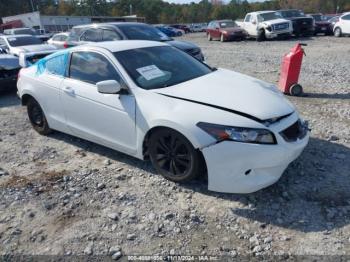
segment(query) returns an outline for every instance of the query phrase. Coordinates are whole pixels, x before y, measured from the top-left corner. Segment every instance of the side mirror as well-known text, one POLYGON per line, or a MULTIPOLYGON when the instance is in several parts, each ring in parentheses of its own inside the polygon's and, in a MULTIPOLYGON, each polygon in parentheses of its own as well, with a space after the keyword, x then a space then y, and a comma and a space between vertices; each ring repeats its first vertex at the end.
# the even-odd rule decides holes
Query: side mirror
POLYGON ((115 94, 119 93, 122 89, 120 83, 115 80, 105 80, 107 81, 103 81, 96 83, 97 88, 99 93, 108 94, 115 94))

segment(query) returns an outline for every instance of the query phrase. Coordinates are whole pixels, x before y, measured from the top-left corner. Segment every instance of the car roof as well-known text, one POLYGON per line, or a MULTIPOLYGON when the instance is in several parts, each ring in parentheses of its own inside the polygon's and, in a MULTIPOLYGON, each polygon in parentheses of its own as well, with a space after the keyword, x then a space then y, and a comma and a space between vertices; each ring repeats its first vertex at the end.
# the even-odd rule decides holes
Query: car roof
POLYGON ((116 52, 134 49, 151 47, 162 46, 168 46, 170 45, 161 42, 142 40, 125 40, 121 41, 112 41, 102 42, 87 44, 79 46, 72 48, 72 50, 80 50, 85 49, 90 47, 94 47, 103 48, 108 50, 111 52, 116 52))
POLYGON ((255 13, 259 14, 272 13, 273 11, 273 13, 277 12, 272 10, 268 10, 266 11, 256 11, 255 13))
POLYGON ((25 37, 29 37, 27 36, 31 37, 35 37, 35 36, 27 34, 21 34, 17 35, 1 35, 1 37, 6 38, 12 38, 25 37))
POLYGON ((92 27, 96 27, 109 26, 126 25, 148 25, 148 24, 136 22, 110 22, 108 23, 98 23, 88 24, 75 26, 72 28, 77 28, 92 27))

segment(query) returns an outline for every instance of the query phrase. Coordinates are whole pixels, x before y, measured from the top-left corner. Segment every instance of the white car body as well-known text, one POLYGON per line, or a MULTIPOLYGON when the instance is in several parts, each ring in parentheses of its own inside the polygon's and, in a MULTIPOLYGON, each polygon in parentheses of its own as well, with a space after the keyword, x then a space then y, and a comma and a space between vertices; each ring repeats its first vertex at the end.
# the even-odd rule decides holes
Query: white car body
POLYGON ((49 44, 55 46, 60 49, 66 48, 65 47, 65 45, 69 35, 69 33, 59 33, 54 35, 46 42, 49 44))
POLYGON ((339 17, 339 21, 335 23, 334 27, 334 31, 335 33, 337 29, 340 29, 340 35, 338 36, 346 35, 350 35, 350 12, 346 13, 343 14, 343 15, 339 17))
POLYGON ((292 104, 272 85, 242 74, 224 69, 219 69, 208 74, 170 87, 148 90, 139 88, 111 52, 158 46, 169 46, 163 43, 148 41, 105 42, 92 45, 85 45, 62 51, 67 53, 82 51, 96 52, 106 57, 120 74, 127 85, 130 93, 126 95, 98 93, 96 86, 65 77, 61 77, 45 72, 37 74, 38 67, 34 66, 21 70, 18 82, 18 94, 22 101, 31 96, 39 103, 45 113, 50 128, 88 140, 144 160, 144 142, 148 132, 157 127, 165 127, 173 129, 185 136, 195 148, 202 152, 208 172, 208 189, 214 191, 236 193, 250 193, 275 183, 289 164, 299 156, 308 142, 309 136, 307 131, 305 136, 293 142, 287 142, 279 133, 298 121, 299 116, 292 104), (198 122, 204 122, 251 128, 266 128, 275 134, 277 144, 273 145, 250 144, 228 141, 218 142, 211 136, 197 126, 198 122), (274 119, 266 122, 267 119, 274 119))
POLYGON ((12 46, 10 42, 11 39, 19 38, 24 37, 34 37, 30 35, 7 35, 5 36, 0 36, 0 42, 5 44, 5 45, 7 49, 7 53, 12 55, 19 56, 21 52, 22 53, 28 53, 45 51, 49 51, 58 50, 55 46, 47 44, 37 44, 33 45, 17 46, 12 46))
POLYGON ((261 11, 257 12, 252 12, 247 14, 243 22, 236 21, 236 23, 246 31, 250 37, 257 38, 259 30, 265 30, 265 37, 269 39, 276 38, 281 35, 291 35, 293 31, 293 26, 291 21, 281 18, 266 21, 262 21, 260 15, 265 14, 271 13, 275 13, 275 11, 261 11))

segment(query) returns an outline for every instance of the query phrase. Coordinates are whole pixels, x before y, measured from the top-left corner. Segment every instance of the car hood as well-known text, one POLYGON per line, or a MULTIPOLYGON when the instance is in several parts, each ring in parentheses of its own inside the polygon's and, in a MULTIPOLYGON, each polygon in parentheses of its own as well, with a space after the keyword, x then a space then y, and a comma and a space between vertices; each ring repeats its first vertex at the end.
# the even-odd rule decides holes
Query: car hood
POLYGON ((167 41, 166 43, 172 46, 182 50, 199 49, 199 47, 194 44, 190 43, 191 42, 181 41, 173 40, 171 41, 167 41))
POLYGON ((11 48, 11 53, 18 56, 20 52, 26 53, 33 52, 44 51, 57 50, 57 47, 56 47, 52 45, 44 44, 40 44, 38 45, 32 45, 16 47, 11 48))
POLYGON ((289 21, 285 19, 281 18, 277 18, 279 19, 276 19, 265 21, 262 23, 269 25, 277 24, 282 23, 289 23, 289 21))
POLYGON ((295 110, 293 105, 285 98, 281 92, 276 89, 273 85, 239 73, 224 69, 218 69, 218 70, 204 76, 173 86, 161 89, 152 90, 159 94, 174 98, 215 108, 233 112, 255 119, 262 121, 291 114, 295 110))

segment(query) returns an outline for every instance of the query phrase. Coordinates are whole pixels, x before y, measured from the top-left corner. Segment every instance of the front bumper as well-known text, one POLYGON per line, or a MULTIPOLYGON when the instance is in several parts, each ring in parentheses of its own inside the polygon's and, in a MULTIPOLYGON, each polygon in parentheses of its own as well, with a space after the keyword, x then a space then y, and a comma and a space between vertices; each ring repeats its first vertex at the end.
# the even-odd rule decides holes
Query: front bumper
POLYGON ((265 32, 266 32, 265 34, 266 38, 271 39, 279 38, 284 37, 290 36, 292 35, 292 31, 291 30, 279 31, 274 31, 270 32, 266 30, 265 32))
POLYGON ((309 137, 308 132, 305 137, 294 142, 288 143, 278 133, 290 125, 297 118, 295 113, 291 118, 285 121, 285 125, 279 125, 274 128, 269 128, 275 132, 277 141, 277 145, 266 145, 241 143, 229 141, 225 141, 202 149, 203 154, 206 162, 208 173, 208 189, 212 191, 230 193, 252 193, 268 186, 278 181, 282 174, 289 164, 299 156, 308 143, 309 137))

